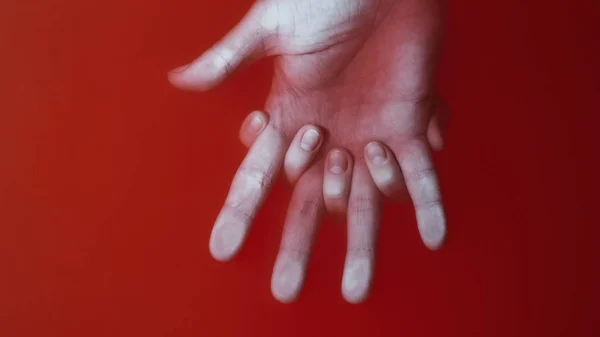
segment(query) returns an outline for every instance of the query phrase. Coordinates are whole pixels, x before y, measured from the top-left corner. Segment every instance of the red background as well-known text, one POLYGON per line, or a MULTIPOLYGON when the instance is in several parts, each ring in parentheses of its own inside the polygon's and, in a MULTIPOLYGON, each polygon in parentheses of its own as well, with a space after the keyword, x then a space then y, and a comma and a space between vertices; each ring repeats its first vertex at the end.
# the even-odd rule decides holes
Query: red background
POLYGON ((210 230, 232 176, 246 151, 237 141, 237 130, 246 113, 261 107, 269 86, 270 68, 268 60, 246 71, 216 90, 205 94, 184 93, 171 88, 166 79, 167 70, 193 59, 229 29, 251 5, 249 0, 200 1, 166 0, 124 1, 9 1, 0 3, 0 255, 0 336, 553 336, 599 336, 596 322, 598 249, 594 246, 598 231, 598 139, 600 79, 600 3, 596 1, 451 1, 448 30, 440 84, 454 114, 447 150, 438 158, 450 225, 449 244, 439 253, 428 252, 420 243, 410 206, 387 204, 373 295, 362 306, 349 305, 342 300, 340 289, 345 247, 345 227, 324 222, 306 286, 298 303, 284 306, 273 299, 268 288, 290 189, 282 183, 275 189, 240 257, 225 265, 211 260, 207 249, 210 230))

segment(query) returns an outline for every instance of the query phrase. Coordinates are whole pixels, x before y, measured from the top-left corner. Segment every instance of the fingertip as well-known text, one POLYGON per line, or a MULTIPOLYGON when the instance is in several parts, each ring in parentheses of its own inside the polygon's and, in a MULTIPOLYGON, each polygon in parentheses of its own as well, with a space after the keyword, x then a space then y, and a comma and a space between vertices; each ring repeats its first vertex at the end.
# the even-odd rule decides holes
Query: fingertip
POLYGON ((365 147, 364 151, 365 153, 365 157, 372 163, 376 165, 381 165, 386 162, 388 158, 388 154, 386 150, 382 144, 376 141, 368 143, 365 147))
POLYGON ((227 262, 231 260, 233 258, 234 254, 225 250, 222 246, 218 241, 218 239, 213 236, 212 235, 209 241, 209 250, 212 257, 216 260, 220 262, 227 262))
POLYGON ((421 237, 426 247, 433 251, 441 249, 445 242, 447 234, 447 230, 446 223, 443 211, 440 207, 436 207, 432 210, 426 211, 420 211, 417 215, 418 226, 421 237))
POLYGON ((373 273, 372 269, 373 265, 372 259, 365 257, 355 257, 350 259, 345 265, 342 283, 342 294, 346 301, 353 304, 358 304, 366 300, 369 293, 373 273))
POLYGON ((326 169, 324 183, 324 194, 326 198, 339 198, 347 195, 349 188, 349 181, 348 172, 351 167, 351 156, 344 150, 338 149, 334 149, 327 155, 326 169))
POLYGON ((283 253, 277 258, 271 282, 271 291, 276 300, 282 303, 291 303, 297 300, 303 284, 304 278, 304 268, 301 261, 292 258, 285 253, 283 253))
POLYGON ((175 68, 169 71, 169 75, 175 75, 183 72, 190 67, 191 64, 189 63, 175 68))
POLYGON ((239 136, 240 140, 245 147, 250 147, 265 128, 268 123, 269 118, 267 114, 261 111, 254 111, 248 115, 243 122, 239 132, 239 136))
POLYGON ((445 235, 444 235, 439 238, 435 239, 422 238, 425 245, 429 250, 433 251, 437 251, 443 248, 443 247, 445 243, 445 235))
POLYGON ((297 133, 290 145, 284 159, 284 166, 287 177, 293 183, 305 172, 318 152, 323 142, 323 131, 318 127, 314 125, 304 125, 297 133))
POLYGON ((341 175, 346 173, 352 166, 352 157, 347 150, 343 149, 336 148, 331 150, 328 154, 327 159, 327 168, 329 172, 337 175, 341 175))
POLYGON ((303 134, 300 139, 300 146, 304 151, 309 152, 316 151, 322 142, 322 131, 316 126, 311 125, 306 127, 303 134))
POLYGON ((365 145, 364 151, 367 167, 371 177, 378 188, 384 195, 395 200, 400 200, 406 196, 406 186, 399 165, 390 149, 385 145, 379 142, 375 141, 365 145))
POLYGON ((345 218, 347 210, 348 198, 352 177, 353 158, 345 149, 340 149, 336 148, 331 150, 328 154, 326 158, 323 186, 323 194, 326 206, 330 214, 332 214, 334 221, 341 223, 345 222, 345 218))
POLYGON ((209 60, 210 56, 204 55, 194 61, 183 66, 175 68, 168 73, 168 79, 172 85, 180 89, 192 91, 206 91, 215 87, 222 81, 223 73, 223 69, 219 69, 219 66, 224 67, 219 63, 209 60))
POLYGON ((245 236, 245 231, 241 228, 230 223, 225 223, 218 220, 213 229, 209 241, 209 249, 211 254, 215 260, 223 262, 229 261, 239 252, 245 236))

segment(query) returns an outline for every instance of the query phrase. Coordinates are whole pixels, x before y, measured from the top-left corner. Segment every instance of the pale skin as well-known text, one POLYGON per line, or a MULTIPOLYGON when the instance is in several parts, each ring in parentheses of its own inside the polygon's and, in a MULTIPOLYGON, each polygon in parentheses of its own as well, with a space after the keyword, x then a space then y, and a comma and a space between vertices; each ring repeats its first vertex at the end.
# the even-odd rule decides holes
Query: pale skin
POLYGON ((434 250, 442 247, 446 234, 446 219, 438 181, 431 157, 431 150, 442 150, 447 117, 445 106, 434 91, 434 84, 442 35, 443 3, 439 0, 259 0, 233 30, 195 61, 170 73, 169 80, 178 88, 203 91, 213 88, 237 70, 265 56, 275 56, 275 71, 271 89, 264 110, 251 113, 240 129, 240 140, 250 148, 232 182, 228 196, 212 230, 209 246, 211 254, 219 261, 228 261, 239 252, 255 218, 282 169, 294 188, 285 221, 281 247, 275 263, 271 284, 272 294, 281 302, 290 302, 297 299, 305 280, 309 259, 322 216, 327 212, 345 219, 347 226, 347 252, 342 281, 342 295, 351 303, 361 302, 368 296, 373 276, 382 198, 410 199, 414 205, 419 232, 426 247, 434 250))

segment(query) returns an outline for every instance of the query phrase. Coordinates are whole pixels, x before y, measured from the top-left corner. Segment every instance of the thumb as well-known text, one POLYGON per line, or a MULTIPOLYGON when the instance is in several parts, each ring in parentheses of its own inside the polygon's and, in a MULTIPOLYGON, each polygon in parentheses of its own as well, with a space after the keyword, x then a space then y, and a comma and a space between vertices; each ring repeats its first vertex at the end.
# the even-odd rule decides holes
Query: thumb
POLYGON ((168 76, 170 81, 173 85, 182 89, 205 91, 217 86, 241 67, 258 60, 266 55, 265 45, 264 41, 269 33, 262 23, 266 6, 262 1, 252 7, 247 15, 221 40, 190 64, 179 67, 171 71, 168 76))

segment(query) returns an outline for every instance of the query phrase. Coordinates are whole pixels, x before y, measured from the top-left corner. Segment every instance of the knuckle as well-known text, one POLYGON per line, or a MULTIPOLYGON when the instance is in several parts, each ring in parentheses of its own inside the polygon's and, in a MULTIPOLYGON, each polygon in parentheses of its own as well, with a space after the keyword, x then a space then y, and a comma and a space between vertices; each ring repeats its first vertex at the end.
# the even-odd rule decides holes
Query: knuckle
POLYGON ((243 208, 241 204, 235 204, 227 202, 224 207, 225 207, 226 211, 229 216, 246 224, 247 224, 251 223, 254 219, 254 215, 243 208))
POLYGON ((240 167, 240 172, 244 181, 248 182, 257 186, 261 189, 268 189, 272 185, 274 177, 270 170, 265 170, 260 168, 250 167, 245 167, 240 167))
POLYGON ((218 63, 222 64, 223 70, 224 68, 225 73, 230 74, 234 73, 234 68, 235 68, 231 61, 231 57, 227 57, 223 51, 219 50, 215 50, 214 53, 214 57, 219 59, 221 61, 218 63))

